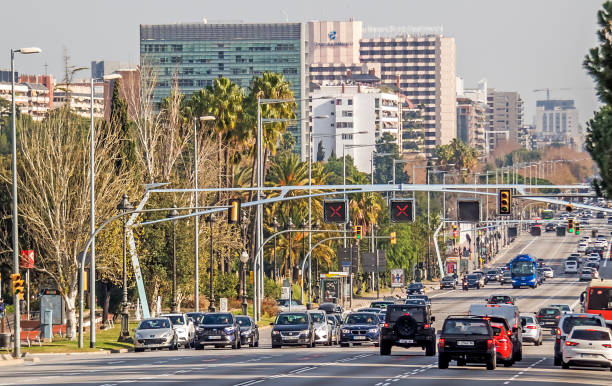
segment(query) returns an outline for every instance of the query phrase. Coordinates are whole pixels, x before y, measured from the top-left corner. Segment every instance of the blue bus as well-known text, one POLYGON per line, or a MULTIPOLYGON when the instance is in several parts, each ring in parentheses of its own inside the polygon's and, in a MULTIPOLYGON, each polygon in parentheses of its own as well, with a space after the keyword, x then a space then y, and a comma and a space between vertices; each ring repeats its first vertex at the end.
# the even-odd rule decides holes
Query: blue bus
POLYGON ((535 258, 527 254, 523 254, 515 257, 509 264, 512 280, 513 288, 519 288, 522 286, 529 286, 536 289, 538 282, 537 263, 535 258))

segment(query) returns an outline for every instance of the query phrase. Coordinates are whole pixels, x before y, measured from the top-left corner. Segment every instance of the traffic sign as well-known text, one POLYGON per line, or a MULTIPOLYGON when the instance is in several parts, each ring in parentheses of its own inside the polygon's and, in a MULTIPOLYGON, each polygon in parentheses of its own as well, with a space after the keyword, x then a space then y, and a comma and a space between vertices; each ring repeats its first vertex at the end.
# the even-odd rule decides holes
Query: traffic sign
POLYGON ((346 200, 325 200, 323 204, 324 214, 324 223, 346 223, 348 219, 348 206, 346 200))
POLYGON ((390 208, 390 217, 391 221, 398 222, 410 222, 414 221, 415 215, 415 207, 413 199, 392 199, 389 206, 390 208))

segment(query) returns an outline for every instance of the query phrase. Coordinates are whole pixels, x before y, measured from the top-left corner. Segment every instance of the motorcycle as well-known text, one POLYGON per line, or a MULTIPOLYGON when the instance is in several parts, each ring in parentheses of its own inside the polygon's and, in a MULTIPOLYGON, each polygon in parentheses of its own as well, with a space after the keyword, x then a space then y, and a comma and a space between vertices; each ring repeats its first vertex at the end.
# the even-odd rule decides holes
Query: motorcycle
POLYGON ((463 280, 462 285, 463 290, 468 291, 468 284, 467 280, 463 280))

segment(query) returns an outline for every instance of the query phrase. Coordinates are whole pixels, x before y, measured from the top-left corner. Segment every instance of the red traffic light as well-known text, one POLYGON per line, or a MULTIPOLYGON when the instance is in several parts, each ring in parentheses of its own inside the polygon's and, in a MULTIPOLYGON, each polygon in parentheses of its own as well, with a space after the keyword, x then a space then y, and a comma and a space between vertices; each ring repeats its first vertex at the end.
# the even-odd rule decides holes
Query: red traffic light
POLYGON ((398 222, 410 222, 414 221, 414 199, 402 199, 400 200, 390 200, 390 217, 391 221, 398 222))
POLYGON ((324 223, 346 223, 348 218, 347 203, 345 200, 328 200, 324 202, 323 208, 324 214, 324 223))

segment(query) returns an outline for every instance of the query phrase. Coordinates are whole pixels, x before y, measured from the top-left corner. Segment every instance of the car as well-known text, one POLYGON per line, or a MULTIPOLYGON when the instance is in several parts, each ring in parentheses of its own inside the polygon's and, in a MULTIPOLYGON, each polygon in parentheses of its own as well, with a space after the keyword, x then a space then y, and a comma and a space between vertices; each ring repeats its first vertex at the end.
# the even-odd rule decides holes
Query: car
POLYGON ((341 314, 337 313, 332 313, 334 314, 328 314, 328 319, 335 319, 337 325, 340 326, 342 325, 343 319, 341 314))
POLYGON ((290 345, 303 345, 307 347, 314 347, 315 341, 314 325, 309 313, 302 311, 281 312, 276 316, 275 321, 271 324, 273 327, 271 333, 271 344, 272 348, 279 348, 290 345))
POLYGON ((558 307, 541 307, 536 316, 539 324, 543 327, 547 327, 556 328, 562 313, 558 307))
POLYGON ((328 314, 327 316, 330 327, 331 341, 331 345, 338 345, 340 342, 340 333, 341 325, 339 321, 335 316, 339 315, 337 314, 328 314))
POLYGON ((321 303, 318 308, 319 310, 323 310, 324 311, 328 314, 335 314, 333 313, 342 314, 343 310, 341 306, 335 303, 331 303, 327 302, 325 303, 321 303))
POLYGON ((333 343, 332 342, 331 323, 328 321, 326 312, 321 310, 310 310, 306 312, 308 312, 312 320, 313 324, 314 333, 315 335, 314 340, 315 344, 320 343, 329 346, 333 343))
POLYGON ((473 271, 472 274, 475 274, 479 276, 481 287, 484 287, 488 282, 488 278, 487 278, 485 273, 482 271, 476 270, 478 271, 473 271))
POLYGON ((571 309, 570 305, 566 304, 551 304, 550 307, 556 307, 560 309, 562 313, 562 315, 565 315, 567 313, 572 313, 572 309, 571 309))
POLYGON ((344 320, 341 330, 340 341, 340 347, 348 347, 352 344, 374 344, 377 348, 379 345, 379 335, 380 331, 378 314, 371 312, 353 312, 348 314, 344 320))
POLYGON ((578 263, 574 260, 566 260, 564 264, 564 272, 565 274, 576 273, 578 272, 578 263))
POLYGON ((444 369, 448 368, 450 360, 456 360, 458 366, 462 366, 468 363, 482 363, 486 364, 487 371, 496 369, 497 359, 494 337, 494 333, 489 320, 483 317, 475 316, 448 316, 445 320, 440 334, 438 352, 438 369, 444 369))
POLYGON ((599 255, 600 254, 592 254, 588 256, 585 261, 586 262, 588 263, 591 262, 599 263, 601 259, 599 255))
POLYGON ((435 318, 431 313, 430 308, 424 305, 416 305, 394 305, 388 307, 385 321, 381 329, 380 338, 380 355, 390 355, 393 346, 406 348, 413 347, 419 347, 425 350, 425 356, 434 356, 436 352, 436 333, 433 324, 435 318))
POLYGON ((591 268, 596 271, 598 271, 600 267, 600 266, 599 262, 593 261, 588 261, 588 262, 584 264, 584 268, 591 268))
POLYGON ((159 349, 166 348, 169 350, 178 350, 179 343, 176 331, 173 329, 171 320, 166 317, 158 317, 154 318, 149 318, 141 320, 138 326, 134 331, 134 352, 142 352, 146 349, 159 349))
POLYGON ((431 305, 431 301, 427 295, 421 294, 419 295, 409 295, 406 300, 413 299, 421 299, 425 301, 427 305, 431 305))
POLYGON ((502 280, 500 283, 500 285, 507 284, 512 284, 512 277, 510 272, 504 272, 502 276, 502 280))
POLYGON ((413 298, 409 298, 411 299, 407 299, 404 304, 409 305, 421 305, 426 306, 427 304, 425 300, 423 299, 413 298))
POLYGON ((385 300, 383 301, 375 301, 371 302, 370 307, 370 308, 374 308, 385 309, 390 305, 395 304, 395 302, 391 300, 385 300))
POLYGON ((562 368, 567 370, 571 366, 585 366, 608 367, 612 372, 612 342, 611 331, 606 327, 582 326, 576 326, 571 331, 562 349, 562 368))
POLYGON ((555 231, 555 224, 551 222, 550 222, 546 224, 545 228, 545 232, 551 232, 555 231))
POLYGON ((492 295, 485 299, 488 305, 489 304, 514 304, 517 302, 516 301, 515 297, 507 295, 492 295))
POLYGON ((586 242, 582 242, 580 243, 579 244, 577 250, 579 252, 585 252, 588 246, 586 242))
POLYGON ((455 277, 451 276, 444 276, 440 282, 440 289, 449 288, 456 289, 457 283, 455 277))
POLYGON ((198 326, 203 316, 204 316, 204 312, 189 312, 185 314, 192 320, 192 321, 194 325, 194 333, 198 326))
POLYGON ((608 225, 612 225, 612 217, 610 217, 607 219, 607 223, 608 225))
POLYGON ((486 273, 486 277, 488 282, 493 281, 498 281, 499 277, 499 272, 496 270, 487 270, 486 273))
POLYGON ((376 313, 377 315, 380 311, 380 308, 366 307, 362 308, 360 308, 355 312, 357 312, 376 313))
POLYGON ((585 326, 606 327, 606 322, 601 315, 582 313, 570 313, 562 316, 556 329, 555 332, 556 337, 554 345, 554 354, 553 358, 555 366, 560 366, 562 362, 562 349, 568 336, 574 327, 579 326, 585 326))
POLYGON ((534 313, 527 314, 520 314, 521 322, 522 326, 523 324, 522 341, 525 342, 531 342, 538 346, 542 344, 543 336, 541 327, 538 323, 534 313))
POLYGON ((305 311, 307 307, 300 302, 296 300, 291 300, 291 302, 287 299, 278 299, 276 300, 277 304, 277 307, 280 312, 291 311, 305 311))
POLYGON ((413 282, 415 283, 410 283, 407 288, 407 295, 416 294, 423 294, 425 293, 425 289, 422 283, 423 282, 413 282))
POLYGON ((503 363, 505 368, 514 365, 512 340, 507 337, 511 334, 511 330, 506 319, 501 317, 488 317, 493 330, 496 352, 496 359, 497 363, 503 363))
POLYGON ((467 277, 467 287, 470 288, 474 288, 479 289, 482 287, 481 282, 481 278, 476 274, 468 274, 467 277))
POLYGON ((258 326, 255 322, 250 316, 242 315, 236 315, 236 321, 240 327, 240 331, 241 345, 247 345, 250 347, 259 347, 259 330, 258 326))
POLYGON ((201 320, 196 331, 194 346, 196 350, 200 350, 209 345, 212 345, 218 348, 229 346, 233 349, 239 349, 241 346, 241 333, 240 324, 236 321, 236 317, 231 312, 206 312, 201 320))
POLYGON ((544 267, 542 268, 543 276, 546 278, 553 278, 554 276, 554 272, 551 267, 544 267))
POLYGON ((598 219, 603 219, 605 218, 605 214, 602 212, 597 212, 596 217, 598 219))
POLYGON ((580 273, 579 280, 582 281, 591 281, 594 277, 594 269, 589 268, 584 266, 580 273))
POLYGON ((511 333, 508 337, 512 340, 513 346, 513 361, 522 361, 522 332, 520 315, 518 307, 513 304, 471 304, 469 307, 469 315, 485 317, 501 317, 506 319, 511 329, 511 333))
POLYGON ((169 313, 167 314, 161 314, 160 317, 166 317, 171 320, 173 329, 176 331, 179 343, 185 347, 191 347, 194 341, 195 333, 195 327, 193 322, 189 318, 186 314, 182 313, 169 313))

